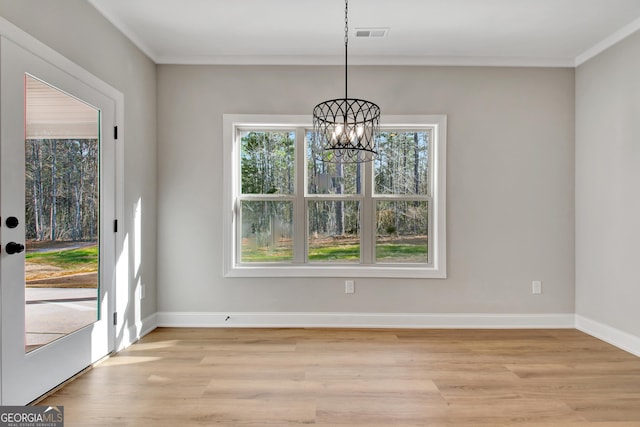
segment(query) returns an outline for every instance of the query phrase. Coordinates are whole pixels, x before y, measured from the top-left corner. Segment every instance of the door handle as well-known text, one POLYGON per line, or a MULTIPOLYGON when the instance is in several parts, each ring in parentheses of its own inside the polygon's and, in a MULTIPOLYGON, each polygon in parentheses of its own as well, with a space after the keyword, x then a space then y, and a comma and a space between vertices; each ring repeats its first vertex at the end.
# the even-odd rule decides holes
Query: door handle
POLYGON ((5 248, 6 252, 6 253, 12 255, 10 254, 20 253, 24 251, 24 245, 14 242, 8 242, 5 248))

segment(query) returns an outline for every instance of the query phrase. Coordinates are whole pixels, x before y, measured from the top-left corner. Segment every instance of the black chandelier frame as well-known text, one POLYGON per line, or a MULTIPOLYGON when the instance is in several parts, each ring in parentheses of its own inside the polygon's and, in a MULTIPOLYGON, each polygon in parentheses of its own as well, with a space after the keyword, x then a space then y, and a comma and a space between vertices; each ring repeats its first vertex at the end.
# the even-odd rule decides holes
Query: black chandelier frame
POLYGON ((344 98, 331 99, 317 104, 313 110, 313 136, 315 146, 320 149, 314 151, 320 161, 347 163, 372 161, 378 153, 378 143, 380 127, 380 107, 375 103, 360 99, 348 97, 348 0, 345 0, 345 92, 344 98))

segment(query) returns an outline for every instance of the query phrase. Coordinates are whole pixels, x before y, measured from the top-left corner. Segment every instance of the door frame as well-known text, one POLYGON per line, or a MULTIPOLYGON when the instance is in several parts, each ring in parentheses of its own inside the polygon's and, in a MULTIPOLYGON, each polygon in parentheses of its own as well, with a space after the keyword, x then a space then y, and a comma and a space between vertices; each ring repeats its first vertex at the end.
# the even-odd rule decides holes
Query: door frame
MULTIPOLYGON (((56 67, 85 84, 100 92, 115 102, 115 124, 117 128, 117 135, 115 139, 114 192, 114 201, 115 219, 124 220, 124 94, 99 78, 0 16, 0 35, 34 55, 56 67)), ((118 232, 114 235, 115 251, 115 262, 113 274, 114 285, 109 297, 109 305, 114 311, 124 313, 128 298, 128 265, 124 224, 120 224, 118 232)), ((109 327, 110 352, 116 351, 126 346, 126 336, 123 332, 126 323, 119 319, 109 327)), ((6 397, 1 394, 4 387, 0 387, 0 404, 6 401, 6 397)), ((0 363, 0 384, 2 384, 2 363, 0 363)), ((2 342, 0 338, 0 361, 2 356, 2 342)), ((105 128, 103 132, 109 132, 109 128, 105 128)), ((2 308, 0 305, 0 317, 2 308)))

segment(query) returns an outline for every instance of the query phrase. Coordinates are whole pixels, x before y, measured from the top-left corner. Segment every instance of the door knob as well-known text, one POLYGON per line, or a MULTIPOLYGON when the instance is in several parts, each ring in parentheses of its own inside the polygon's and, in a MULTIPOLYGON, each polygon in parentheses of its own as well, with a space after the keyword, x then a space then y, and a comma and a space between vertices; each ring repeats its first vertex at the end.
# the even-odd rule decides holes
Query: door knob
POLYGON ((20 253, 24 251, 24 245, 18 243, 12 242, 8 242, 5 248, 7 254, 11 254, 20 253))
POLYGON ((8 217, 5 222, 7 227, 10 228, 14 228, 18 226, 19 222, 19 221, 16 217, 10 216, 12 217, 8 217))

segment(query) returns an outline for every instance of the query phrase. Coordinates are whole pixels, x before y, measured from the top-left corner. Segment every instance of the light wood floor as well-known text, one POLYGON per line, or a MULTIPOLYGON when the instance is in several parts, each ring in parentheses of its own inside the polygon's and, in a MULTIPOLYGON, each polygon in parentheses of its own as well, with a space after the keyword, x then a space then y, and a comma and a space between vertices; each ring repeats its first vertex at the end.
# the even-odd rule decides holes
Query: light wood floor
POLYGON ((159 328, 126 350, 100 364, 43 401, 38 405, 65 405, 65 426, 186 426, 190 425, 267 426, 315 425, 320 426, 496 426, 512 425, 533 426, 640 426, 640 359, 575 330, 359 330, 337 329, 185 329, 159 328))

